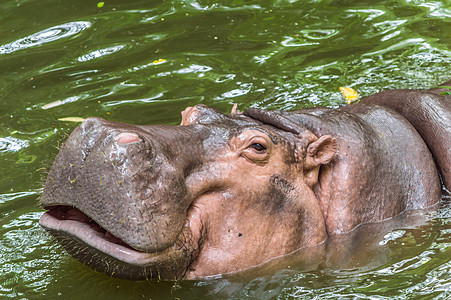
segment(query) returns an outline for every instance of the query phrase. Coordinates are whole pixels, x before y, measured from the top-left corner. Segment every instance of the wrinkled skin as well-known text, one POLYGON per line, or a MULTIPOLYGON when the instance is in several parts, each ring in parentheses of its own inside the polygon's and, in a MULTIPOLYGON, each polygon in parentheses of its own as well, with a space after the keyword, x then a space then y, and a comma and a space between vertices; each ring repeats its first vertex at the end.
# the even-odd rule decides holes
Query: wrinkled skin
MULTIPOLYGON (((182 114, 182 126, 140 126, 111 122, 98 118, 91 118, 75 129, 61 149, 46 181, 41 203, 48 212, 41 217, 40 224, 54 235, 73 256, 94 269, 116 277, 135 279, 157 278, 170 279, 193 279, 244 270, 300 249, 319 249, 328 237, 350 232, 361 224, 389 219, 407 210, 422 209, 438 203, 441 196, 440 179, 435 160, 446 188, 450 189, 451 96, 441 95, 442 89, 425 91, 395 90, 373 95, 355 104, 338 109, 318 108, 287 112, 250 109, 242 113, 224 114, 203 105, 187 108, 182 114)), ((320 256, 322 250, 314 250, 320 256)))

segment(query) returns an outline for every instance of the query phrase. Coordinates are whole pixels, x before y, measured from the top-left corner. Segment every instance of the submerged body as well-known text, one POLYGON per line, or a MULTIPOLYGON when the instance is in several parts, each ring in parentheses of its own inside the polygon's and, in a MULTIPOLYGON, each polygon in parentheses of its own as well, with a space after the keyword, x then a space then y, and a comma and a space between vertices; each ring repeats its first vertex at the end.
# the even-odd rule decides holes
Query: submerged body
POLYGON ((41 225, 55 235, 72 255, 97 270, 113 276, 132 279, 158 278, 171 279, 192 279, 244 270, 300 249, 319 247, 328 237, 349 232, 361 224, 386 220, 407 210, 423 209, 439 203, 441 195, 440 179, 435 160, 446 187, 450 190, 451 146, 451 97, 440 94, 442 90, 419 91, 396 90, 373 95, 355 104, 338 109, 317 108, 288 112, 253 109, 227 115, 202 105, 189 108, 182 112, 182 126, 140 126, 111 122, 96 118, 88 119, 73 132, 61 149, 48 177, 40 204, 49 211, 41 217, 41 225))

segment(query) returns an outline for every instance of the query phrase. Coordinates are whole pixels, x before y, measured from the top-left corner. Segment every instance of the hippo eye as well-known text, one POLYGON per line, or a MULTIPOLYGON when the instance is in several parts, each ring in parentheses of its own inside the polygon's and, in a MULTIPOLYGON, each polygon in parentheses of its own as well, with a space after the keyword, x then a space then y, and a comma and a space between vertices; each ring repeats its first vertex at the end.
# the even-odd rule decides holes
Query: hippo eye
POLYGON ((249 146, 258 152, 260 152, 261 153, 266 151, 266 147, 259 143, 254 143, 249 146))
POLYGON ((269 162, 269 160, 273 151, 273 144, 271 140, 267 134, 259 130, 250 129, 241 133, 240 135, 231 139, 230 144, 232 149, 236 149, 240 157, 244 158, 249 162, 262 166, 269 162))

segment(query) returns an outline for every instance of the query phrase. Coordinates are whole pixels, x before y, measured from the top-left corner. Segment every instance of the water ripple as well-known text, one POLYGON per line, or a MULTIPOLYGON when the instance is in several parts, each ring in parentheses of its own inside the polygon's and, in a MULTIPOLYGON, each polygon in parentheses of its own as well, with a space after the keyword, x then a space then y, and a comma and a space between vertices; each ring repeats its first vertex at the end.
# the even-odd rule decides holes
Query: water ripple
POLYGON ((74 35, 90 27, 92 23, 84 21, 80 21, 76 22, 71 22, 55 26, 38 32, 26 37, 5 45, 0 46, 0 54, 6 54, 14 52, 19 50, 41 45, 47 43, 51 42, 74 35))
POLYGON ((29 143, 27 141, 11 137, 6 137, 4 138, 0 138, 0 153, 3 152, 16 152, 25 147, 28 147, 29 143))
POLYGON ((10 201, 29 196, 36 195, 38 194, 38 191, 33 190, 33 191, 24 192, 20 192, 5 194, 0 194, 0 204, 10 201))
POLYGON ((157 76, 161 77, 168 76, 172 74, 187 74, 191 73, 194 74, 198 74, 198 77, 203 77, 205 73, 210 71, 214 68, 208 66, 195 64, 191 64, 191 65, 185 68, 184 68, 170 72, 162 72, 157 74, 157 76))
POLYGON ((219 99, 224 98, 233 98, 247 94, 251 90, 252 86, 253 85, 249 83, 247 84, 241 84, 242 88, 234 89, 223 93, 219 99))
POLYGON ((116 46, 110 47, 93 51, 78 58, 78 61, 83 62, 92 60, 98 58, 108 55, 112 54, 124 48, 126 46, 122 45, 118 45, 116 46))

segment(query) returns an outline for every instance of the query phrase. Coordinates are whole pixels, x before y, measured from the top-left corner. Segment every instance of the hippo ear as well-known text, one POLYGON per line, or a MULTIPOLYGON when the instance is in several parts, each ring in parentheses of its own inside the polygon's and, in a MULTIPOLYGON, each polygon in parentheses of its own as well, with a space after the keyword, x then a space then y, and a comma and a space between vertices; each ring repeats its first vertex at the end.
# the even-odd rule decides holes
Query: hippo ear
POLYGON ((315 141, 309 144, 307 148, 307 152, 305 160, 305 167, 310 168, 315 167, 329 163, 334 157, 337 151, 337 144, 336 139, 328 135, 324 135, 315 141))
POLYGON ((198 118, 200 114, 199 110, 195 107, 188 107, 183 111, 181 112, 182 118, 181 125, 183 126, 193 124, 198 118))
POLYGON ((182 117, 181 125, 190 125, 201 122, 207 124, 226 118, 224 114, 217 110, 202 104, 198 104, 193 107, 188 107, 181 113, 182 117))
POLYGON ((337 144, 336 139, 328 135, 324 135, 312 142, 307 146, 306 152, 306 156, 304 162, 304 180, 310 187, 317 183, 318 179, 319 171, 320 166, 328 163, 335 157, 337 150, 337 144))

